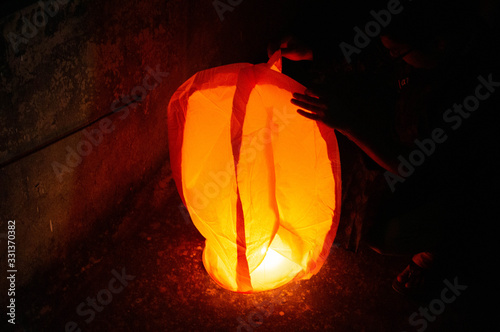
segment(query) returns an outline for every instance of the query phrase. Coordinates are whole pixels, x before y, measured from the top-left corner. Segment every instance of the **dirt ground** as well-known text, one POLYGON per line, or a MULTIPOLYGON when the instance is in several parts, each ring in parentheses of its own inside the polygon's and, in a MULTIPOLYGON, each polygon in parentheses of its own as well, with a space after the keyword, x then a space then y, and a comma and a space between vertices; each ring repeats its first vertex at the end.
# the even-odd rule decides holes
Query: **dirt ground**
MULTIPOLYGON (((216 284, 205 271, 201 259, 204 240, 186 216, 167 164, 157 176, 155 182, 145 185, 122 212, 120 226, 108 232, 98 233, 73 253, 74 260, 63 266, 53 266, 47 274, 37 276, 32 284, 21 290, 18 299, 19 306, 26 309, 18 317, 17 331, 119 331, 425 331, 485 331, 480 326, 488 324, 481 308, 484 302, 477 294, 484 294, 479 284, 468 284, 460 274, 456 283, 469 286, 451 303, 441 306, 439 302, 446 285, 441 279, 428 293, 418 297, 403 297, 391 288, 392 280, 407 263, 407 257, 380 256, 362 243, 357 252, 346 250, 343 243, 335 242, 327 261, 319 273, 308 280, 293 282, 275 290, 253 294, 240 294, 227 291, 216 284), (97 296, 104 305, 96 304, 94 309, 91 303, 97 296)), ((454 282, 453 276, 448 276, 448 281, 454 282)))

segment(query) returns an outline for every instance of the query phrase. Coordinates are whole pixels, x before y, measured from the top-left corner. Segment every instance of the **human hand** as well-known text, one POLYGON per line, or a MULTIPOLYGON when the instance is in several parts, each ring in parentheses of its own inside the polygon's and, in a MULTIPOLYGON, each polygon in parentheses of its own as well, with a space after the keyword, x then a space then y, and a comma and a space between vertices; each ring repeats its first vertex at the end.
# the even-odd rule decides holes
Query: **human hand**
POLYGON ((303 94, 299 93, 294 93, 291 103, 299 107, 297 111, 299 114, 309 119, 323 122, 328 126, 337 130, 349 136, 368 131, 385 131, 388 124, 392 121, 386 117, 390 115, 383 103, 384 99, 380 100, 378 90, 371 85, 366 85, 362 77, 353 77, 353 75, 343 75, 338 77, 336 81, 325 85, 315 86, 313 89, 309 88, 303 94))
POLYGON ((345 114, 349 113, 347 109, 338 102, 333 104, 332 100, 322 93, 317 90, 307 89, 304 94, 298 93, 293 93, 293 98, 291 99, 291 103, 301 108, 297 110, 299 114, 309 119, 324 122, 327 126, 340 130, 346 129, 348 127, 347 123, 350 121, 346 118, 345 114))
POLYGON ((282 56, 290 60, 294 61, 309 60, 313 60, 313 52, 306 44, 292 36, 286 36, 277 42, 273 42, 269 43, 268 48, 268 56, 270 57, 279 49, 281 48, 282 56))
POLYGON ((297 110, 299 114, 307 118, 318 121, 324 121, 328 110, 328 106, 325 98, 321 98, 316 92, 311 89, 307 89, 304 94, 297 93, 293 93, 293 99, 290 101, 295 105, 302 108, 297 110))

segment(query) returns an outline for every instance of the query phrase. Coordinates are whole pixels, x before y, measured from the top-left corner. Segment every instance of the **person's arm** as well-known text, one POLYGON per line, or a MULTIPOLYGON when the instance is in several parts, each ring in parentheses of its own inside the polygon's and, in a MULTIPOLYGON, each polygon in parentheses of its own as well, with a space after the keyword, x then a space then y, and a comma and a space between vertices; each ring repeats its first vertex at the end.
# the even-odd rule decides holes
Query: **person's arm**
MULTIPOLYGON (((320 121, 337 130, 352 141, 383 168, 393 173, 398 174, 398 155, 404 155, 408 152, 409 148, 400 143, 396 136, 393 121, 378 112, 375 106, 370 109, 361 110, 359 109, 353 110, 353 108, 337 100, 327 100, 318 96, 318 94, 308 89, 305 94, 294 93, 292 103, 301 108, 296 111, 304 117, 314 120, 320 121)), ((360 95, 356 98, 366 98, 368 97, 360 95)))
POLYGON ((379 133, 375 133, 376 128, 370 128, 373 130, 361 130, 357 129, 349 130, 339 130, 341 133, 352 141, 359 147, 371 158, 378 164, 385 169, 395 174, 398 174, 398 168, 400 161, 396 158, 400 155, 405 155, 408 148, 400 144, 388 130, 382 129, 379 133))

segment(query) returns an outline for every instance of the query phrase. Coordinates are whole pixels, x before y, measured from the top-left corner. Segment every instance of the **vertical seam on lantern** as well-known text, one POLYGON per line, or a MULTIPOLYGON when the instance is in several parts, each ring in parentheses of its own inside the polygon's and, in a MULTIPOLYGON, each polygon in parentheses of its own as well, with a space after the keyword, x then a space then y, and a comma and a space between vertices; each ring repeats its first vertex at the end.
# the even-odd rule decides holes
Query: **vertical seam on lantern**
MULTIPOLYGON (((237 191, 236 208, 237 215, 236 220, 237 261, 236 272, 236 282, 239 290, 244 292, 253 290, 252 288, 246 251, 247 248, 246 243, 245 222, 241 198, 238 183, 238 165, 241 152, 244 120, 246 115, 246 111, 250 94, 252 90, 242 83, 244 77, 243 73, 249 73, 249 71, 243 69, 238 72, 238 77, 236 81, 236 87, 233 99, 233 103, 231 113, 231 121, 230 125, 231 143, 233 153, 237 191), (234 125, 238 125, 236 132, 237 136, 233 139, 234 125), (243 114, 236 114, 237 110, 241 111, 244 110, 243 114)), ((245 80, 250 80, 246 76, 245 80)))

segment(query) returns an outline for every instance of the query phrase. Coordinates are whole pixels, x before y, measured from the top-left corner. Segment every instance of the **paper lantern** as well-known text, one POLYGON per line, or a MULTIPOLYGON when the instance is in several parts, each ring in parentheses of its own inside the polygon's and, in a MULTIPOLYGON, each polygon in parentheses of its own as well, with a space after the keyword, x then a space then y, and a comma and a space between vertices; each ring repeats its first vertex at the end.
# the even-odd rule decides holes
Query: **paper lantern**
POLYGON ((256 65, 242 63, 223 66, 198 72, 183 84, 172 97, 168 109, 169 146, 172 171, 178 190, 195 226, 206 239, 203 255, 203 263, 210 276, 223 287, 236 292, 255 292, 276 288, 293 280, 306 279, 318 272, 327 257, 337 229, 340 212, 341 185, 338 146, 333 129, 300 116, 290 101, 293 92, 305 92, 305 87, 281 73, 281 55, 277 52, 268 63, 256 65))

